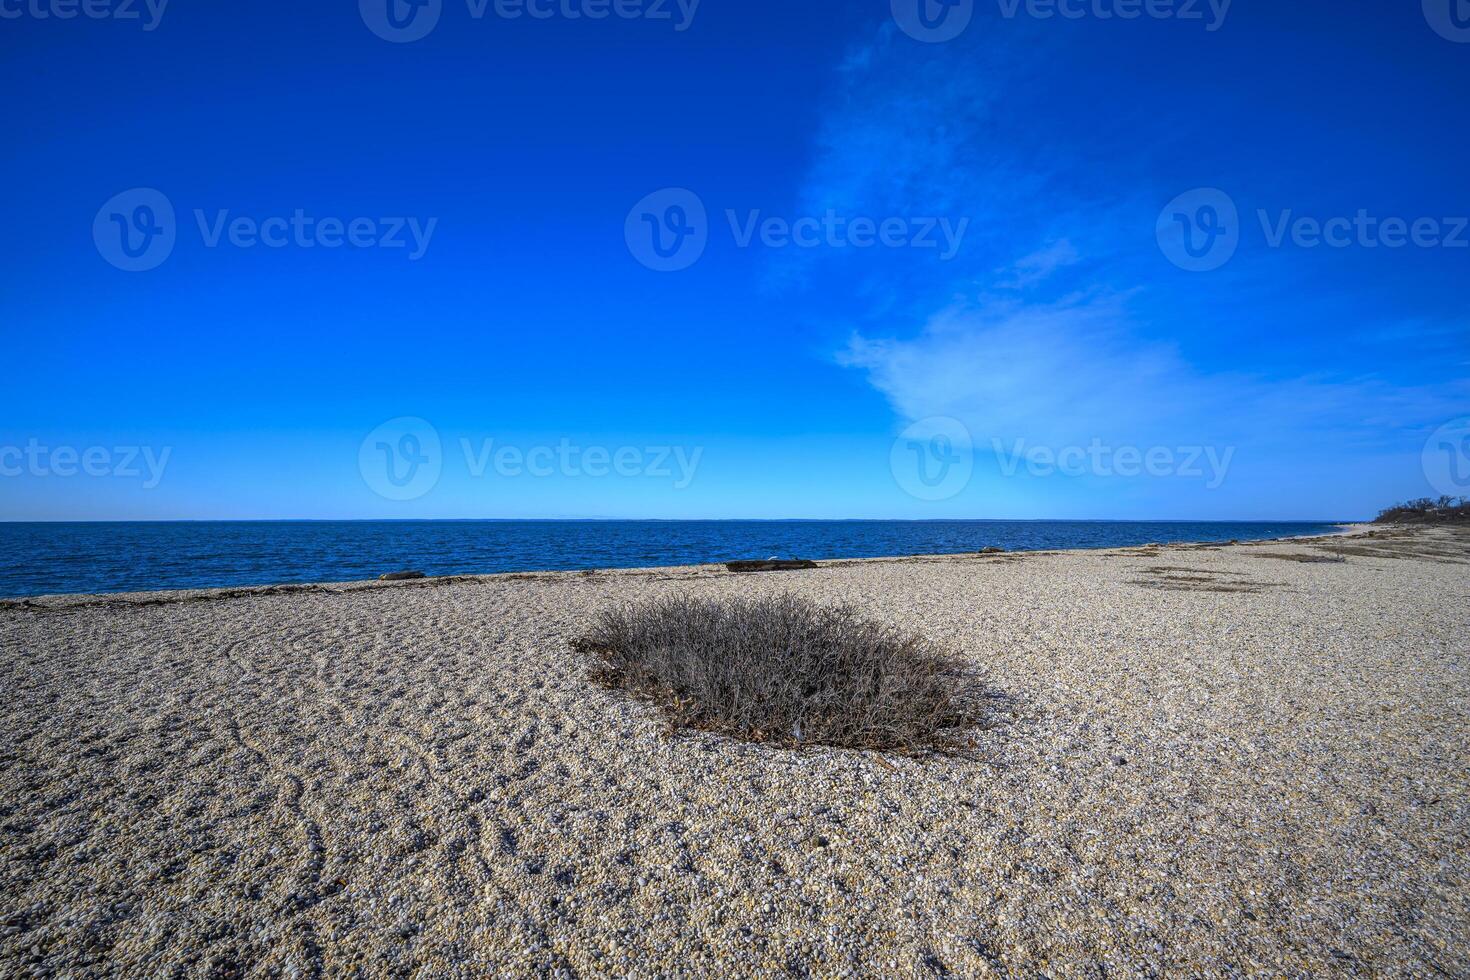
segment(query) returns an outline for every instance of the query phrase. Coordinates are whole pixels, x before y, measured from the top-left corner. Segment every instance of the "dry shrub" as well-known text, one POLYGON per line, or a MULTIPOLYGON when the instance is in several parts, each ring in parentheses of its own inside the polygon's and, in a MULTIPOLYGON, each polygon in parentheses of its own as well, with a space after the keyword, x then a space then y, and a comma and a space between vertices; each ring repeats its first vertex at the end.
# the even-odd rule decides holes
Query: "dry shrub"
POLYGON ((991 700, 972 668, 921 638, 861 619, 848 607, 826 608, 790 595, 744 600, 673 598, 603 612, 588 635, 574 642, 575 650, 592 655, 591 677, 599 683, 650 700, 662 708, 673 726, 711 731, 750 741, 792 746, 813 744, 914 753, 964 754, 974 747, 966 730, 984 723, 991 700))

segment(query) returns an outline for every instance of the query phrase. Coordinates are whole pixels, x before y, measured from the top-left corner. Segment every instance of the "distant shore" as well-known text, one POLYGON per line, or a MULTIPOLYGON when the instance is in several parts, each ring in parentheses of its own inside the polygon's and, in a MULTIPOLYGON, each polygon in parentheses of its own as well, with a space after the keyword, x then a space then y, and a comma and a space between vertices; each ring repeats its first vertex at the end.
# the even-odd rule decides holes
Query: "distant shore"
POLYGON ((1470 825, 1470 606, 1470 536, 1451 529, 1357 528, 1349 534, 1279 541, 836 561, 810 571, 739 575, 711 566, 52 599, 0 607, 0 729, 6 845, 0 852, 7 911, 0 928, 0 973, 245 974, 677 975, 878 972, 909 975, 1291 974, 1460 975, 1470 972, 1470 900, 1465 828, 1470 825), (701 734, 672 736, 655 710, 590 684, 568 642, 608 606, 676 594, 735 598, 781 591, 839 605, 940 641, 978 668, 1005 707, 1000 725, 977 734, 979 758, 918 760, 839 750, 778 751, 701 734))

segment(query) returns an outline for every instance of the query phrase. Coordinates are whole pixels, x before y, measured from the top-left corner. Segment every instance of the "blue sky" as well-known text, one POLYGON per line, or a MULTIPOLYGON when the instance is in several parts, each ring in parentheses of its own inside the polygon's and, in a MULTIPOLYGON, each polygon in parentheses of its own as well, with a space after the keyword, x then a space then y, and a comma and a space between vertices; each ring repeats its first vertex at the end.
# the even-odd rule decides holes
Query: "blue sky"
POLYGON ((897 2, 623 1, 624 16, 592 17, 599 0, 543 2, 541 18, 450 0, 422 39, 398 43, 374 2, 132 5, 141 16, 57 18, 58 0, 0 0, 4 215, 0 316, 8 362, 0 398, 0 519, 451 517, 1353 518, 1405 497, 1461 488, 1462 470, 1428 463, 1470 411, 1469 43, 1434 3, 1159 5, 1174 16, 1121 18, 1129 0, 1089 0, 1049 18, 1047 5, 977 1, 957 37, 929 41, 897 2), (167 220, 136 188, 156 191, 173 211, 171 249, 148 271, 127 271, 121 240, 167 220), (685 268, 657 272, 641 228, 703 249, 685 268), (1181 217, 1198 237, 1219 216, 1224 236, 1190 238, 1196 259, 1167 233, 1181 217))

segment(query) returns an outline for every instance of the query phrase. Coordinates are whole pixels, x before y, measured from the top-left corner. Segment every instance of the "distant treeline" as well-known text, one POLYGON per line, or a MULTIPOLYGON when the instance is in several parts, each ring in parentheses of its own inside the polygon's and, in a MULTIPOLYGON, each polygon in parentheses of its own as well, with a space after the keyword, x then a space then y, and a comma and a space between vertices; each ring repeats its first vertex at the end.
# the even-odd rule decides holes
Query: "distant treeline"
POLYGON ((1470 498, 1442 496, 1438 498, 1422 498, 1397 505, 1381 511, 1374 523, 1470 523, 1470 498))

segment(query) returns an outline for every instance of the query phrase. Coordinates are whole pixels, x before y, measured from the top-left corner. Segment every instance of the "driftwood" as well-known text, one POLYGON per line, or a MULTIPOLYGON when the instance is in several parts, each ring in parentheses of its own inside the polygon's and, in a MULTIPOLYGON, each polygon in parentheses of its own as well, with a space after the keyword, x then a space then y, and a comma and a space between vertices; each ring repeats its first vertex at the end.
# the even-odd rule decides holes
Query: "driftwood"
POLYGON ((737 573, 748 573, 776 571, 815 569, 819 567, 815 562, 807 560, 785 560, 772 559, 766 560, 727 562, 726 567, 729 571, 737 573))

